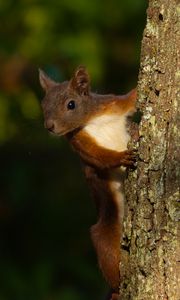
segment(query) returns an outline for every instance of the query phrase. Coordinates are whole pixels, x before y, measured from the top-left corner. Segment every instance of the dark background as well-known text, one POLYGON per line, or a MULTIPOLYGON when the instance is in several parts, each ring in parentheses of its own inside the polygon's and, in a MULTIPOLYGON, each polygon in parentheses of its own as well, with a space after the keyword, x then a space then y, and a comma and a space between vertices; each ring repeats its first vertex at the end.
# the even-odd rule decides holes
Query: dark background
POLYGON ((95 254, 90 240, 89 227, 96 222, 96 216, 94 204, 90 198, 88 189, 81 170, 80 161, 64 139, 58 139, 49 135, 43 127, 43 120, 40 104, 43 94, 38 81, 38 67, 42 68, 56 80, 62 81, 69 78, 76 67, 80 64, 86 65, 91 75, 93 90, 102 93, 125 93, 137 84, 140 52, 140 43, 145 23, 147 0, 90 0, 42 0, 0 0, 0 7, 0 177, 0 300, 82 300, 103 299, 108 289, 98 268, 95 254))

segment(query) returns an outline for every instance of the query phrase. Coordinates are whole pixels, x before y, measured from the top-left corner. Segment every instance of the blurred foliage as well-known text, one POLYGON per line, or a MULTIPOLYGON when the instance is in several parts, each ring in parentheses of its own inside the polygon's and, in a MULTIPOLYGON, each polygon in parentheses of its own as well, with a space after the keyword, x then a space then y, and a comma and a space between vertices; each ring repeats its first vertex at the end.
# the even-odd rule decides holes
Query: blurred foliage
POLYGON ((106 93, 110 92, 123 93, 132 87, 136 85, 139 65, 140 46, 146 15, 145 11, 147 4, 145 0, 128 0, 124 1, 114 0, 74 0, 0 0, 0 65, 0 156, 1 160, 0 219, 1 224, 0 271, 0 300, 22 300, 26 299, 41 300, 66 300, 101 299, 107 288, 98 269, 96 259, 89 235, 89 227, 96 219, 94 206, 90 198, 80 166, 79 160, 63 139, 57 139, 50 136, 43 128, 43 119, 39 100, 43 95, 38 82, 38 67, 44 68, 54 79, 62 81, 70 77, 74 69, 80 64, 86 65, 91 75, 93 88, 97 91, 106 93))

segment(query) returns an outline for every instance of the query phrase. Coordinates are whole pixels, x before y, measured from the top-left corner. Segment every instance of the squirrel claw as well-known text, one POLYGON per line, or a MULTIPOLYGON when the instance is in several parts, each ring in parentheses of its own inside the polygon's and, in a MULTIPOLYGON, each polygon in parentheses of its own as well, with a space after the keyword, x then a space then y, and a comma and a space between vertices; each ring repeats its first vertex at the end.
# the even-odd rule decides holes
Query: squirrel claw
POLYGON ((128 150, 124 151, 123 159, 122 161, 122 165, 128 167, 134 167, 137 161, 138 157, 137 153, 137 149, 132 149, 134 150, 128 150))

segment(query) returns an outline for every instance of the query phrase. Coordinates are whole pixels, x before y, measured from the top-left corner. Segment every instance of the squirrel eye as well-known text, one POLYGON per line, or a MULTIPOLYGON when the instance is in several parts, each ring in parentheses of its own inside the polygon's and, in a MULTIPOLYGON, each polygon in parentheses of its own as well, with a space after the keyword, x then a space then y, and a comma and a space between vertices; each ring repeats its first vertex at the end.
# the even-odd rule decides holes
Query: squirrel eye
POLYGON ((67 106, 68 110, 72 110, 75 109, 75 101, 74 100, 70 100, 72 101, 68 102, 67 106))

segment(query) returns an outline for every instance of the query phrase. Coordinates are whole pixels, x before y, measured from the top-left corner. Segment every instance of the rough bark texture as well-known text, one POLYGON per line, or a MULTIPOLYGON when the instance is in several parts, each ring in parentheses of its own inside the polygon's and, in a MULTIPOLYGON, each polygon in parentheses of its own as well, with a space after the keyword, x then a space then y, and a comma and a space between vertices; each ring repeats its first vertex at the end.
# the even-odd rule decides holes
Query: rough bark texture
POLYGON ((179 186, 180 182, 179 169, 179 159, 180 153, 179 146, 178 111, 180 103, 180 2, 175 0, 150 0, 147 12, 147 24, 143 36, 140 71, 138 88, 139 94, 138 105, 143 114, 139 129, 139 140, 136 145, 139 151, 140 157, 136 171, 130 171, 126 183, 127 210, 124 225, 124 240, 123 262, 120 266, 121 278, 120 290, 121 300, 131 299, 136 300, 168 300, 180 300, 180 255, 179 226, 178 219, 180 215, 179 206, 179 186))

